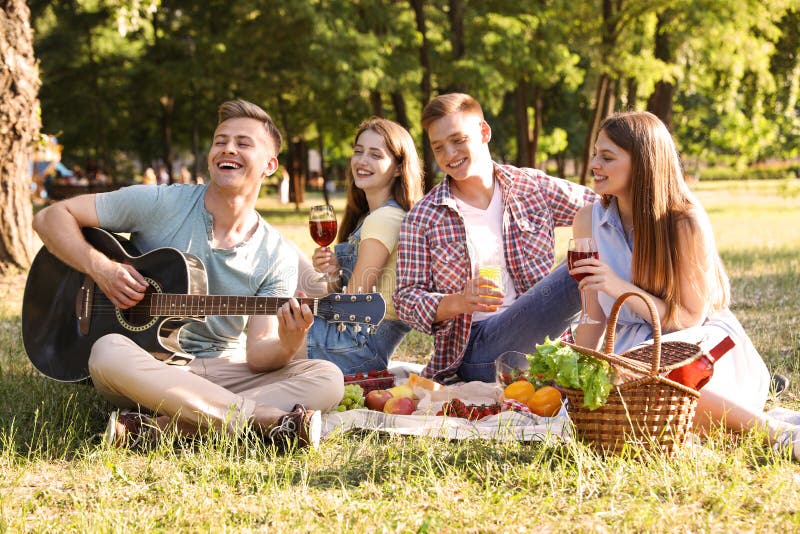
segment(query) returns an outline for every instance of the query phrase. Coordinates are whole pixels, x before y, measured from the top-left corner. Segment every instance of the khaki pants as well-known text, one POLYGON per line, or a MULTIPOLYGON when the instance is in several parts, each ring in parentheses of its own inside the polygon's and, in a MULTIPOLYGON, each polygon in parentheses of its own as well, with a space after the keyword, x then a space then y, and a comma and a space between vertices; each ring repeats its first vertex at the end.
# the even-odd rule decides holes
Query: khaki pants
POLYGON ((326 411, 336 405, 343 397, 343 378, 340 370, 332 363, 320 360, 293 360, 281 369, 272 372, 254 373, 247 366, 243 357, 196 358, 185 366, 170 365, 159 361, 129 339, 119 334, 109 334, 99 339, 93 346, 89 361, 89 371, 95 387, 101 395, 120 408, 135 408, 137 405, 164 415, 179 416, 185 422, 197 425, 210 424, 217 428, 226 428, 233 433, 238 433, 252 417, 256 406, 268 406, 289 412, 298 402, 307 408, 326 411))

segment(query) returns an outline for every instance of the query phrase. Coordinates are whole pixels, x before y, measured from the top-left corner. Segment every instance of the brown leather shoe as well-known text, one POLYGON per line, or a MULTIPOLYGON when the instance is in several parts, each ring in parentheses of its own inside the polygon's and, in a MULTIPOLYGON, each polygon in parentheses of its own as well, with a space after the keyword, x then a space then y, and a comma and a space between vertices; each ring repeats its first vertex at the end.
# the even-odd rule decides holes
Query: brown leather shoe
POLYGON ((290 448, 293 444, 300 448, 307 447, 318 448, 321 437, 321 415, 319 411, 308 410, 300 404, 296 404, 291 412, 279 418, 277 422, 263 432, 264 439, 280 448, 290 448))
POLYGON ((114 410, 110 416, 103 438, 104 443, 111 447, 132 449, 155 445, 158 441, 161 432, 154 419, 139 412, 114 410))

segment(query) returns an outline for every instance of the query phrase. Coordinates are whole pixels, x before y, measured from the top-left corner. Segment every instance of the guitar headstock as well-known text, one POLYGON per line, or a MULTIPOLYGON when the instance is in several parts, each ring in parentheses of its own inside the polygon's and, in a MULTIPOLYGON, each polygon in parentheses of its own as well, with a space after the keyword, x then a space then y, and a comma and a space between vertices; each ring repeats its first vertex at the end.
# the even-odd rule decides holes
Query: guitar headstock
POLYGON ((349 323, 358 325, 377 326, 384 318, 386 306, 383 296, 378 292, 360 294, 332 293, 319 299, 316 315, 330 322, 344 324, 349 323))

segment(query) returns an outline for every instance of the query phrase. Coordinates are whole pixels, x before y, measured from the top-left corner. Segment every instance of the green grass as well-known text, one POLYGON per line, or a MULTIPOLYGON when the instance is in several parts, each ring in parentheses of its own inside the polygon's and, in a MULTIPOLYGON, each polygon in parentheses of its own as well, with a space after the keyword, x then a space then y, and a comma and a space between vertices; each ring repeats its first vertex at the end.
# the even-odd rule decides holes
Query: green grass
MULTIPOLYGON (((21 345, 19 319, 23 275, 0 280, 0 532, 38 531, 141 531, 398 532, 655 531, 660 532, 795 531, 800 529, 800 466, 773 454, 755 434, 734 438, 720 432, 669 462, 661 458, 599 457, 581 444, 531 444, 394 437, 372 432, 353 432, 327 439, 320 450, 279 455, 252 440, 235 441, 212 434, 192 442, 170 440, 147 452, 106 449, 99 441, 109 406, 88 387, 53 382, 38 375, 27 361, 21 345)), ((716 228, 719 246, 733 282, 734 308, 771 369, 788 374, 793 382, 780 403, 793 408, 800 406, 800 325, 797 318, 800 293, 800 198, 783 194, 778 183, 726 184, 698 184, 696 189, 716 228)), ((305 214, 264 201, 266 217, 288 235, 309 239, 303 250, 313 249, 305 225, 305 214)), ((415 336, 402 344, 401 359, 423 359, 431 347, 427 336, 415 336)))

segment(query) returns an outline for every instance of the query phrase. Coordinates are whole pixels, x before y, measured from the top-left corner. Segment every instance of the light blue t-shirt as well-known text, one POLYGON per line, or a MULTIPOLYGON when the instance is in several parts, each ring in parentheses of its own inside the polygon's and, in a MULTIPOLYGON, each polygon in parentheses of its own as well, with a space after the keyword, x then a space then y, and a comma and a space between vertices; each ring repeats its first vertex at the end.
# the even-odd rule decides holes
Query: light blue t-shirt
MULTIPOLYGON (((135 185, 112 192, 96 195, 96 208, 100 226, 108 231, 129 233, 132 242, 142 254, 157 248, 171 247, 198 257, 204 264, 208 279, 208 293, 218 295, 257 296, 289 296, 294 294, 297 282, 298 259, 294 249, 285 242, 276 230, 260 218, 257 229, 250 238, 230 249, 212 248, 211 243, 213 236, 213 217, 204 207, 206 185, 135 185)), ((197 357, 214 357, 231 354, 244 350, 247 316, 209 316, 205 322, 191 322, 182 329, 180 340, 183 350, 197 357)))

